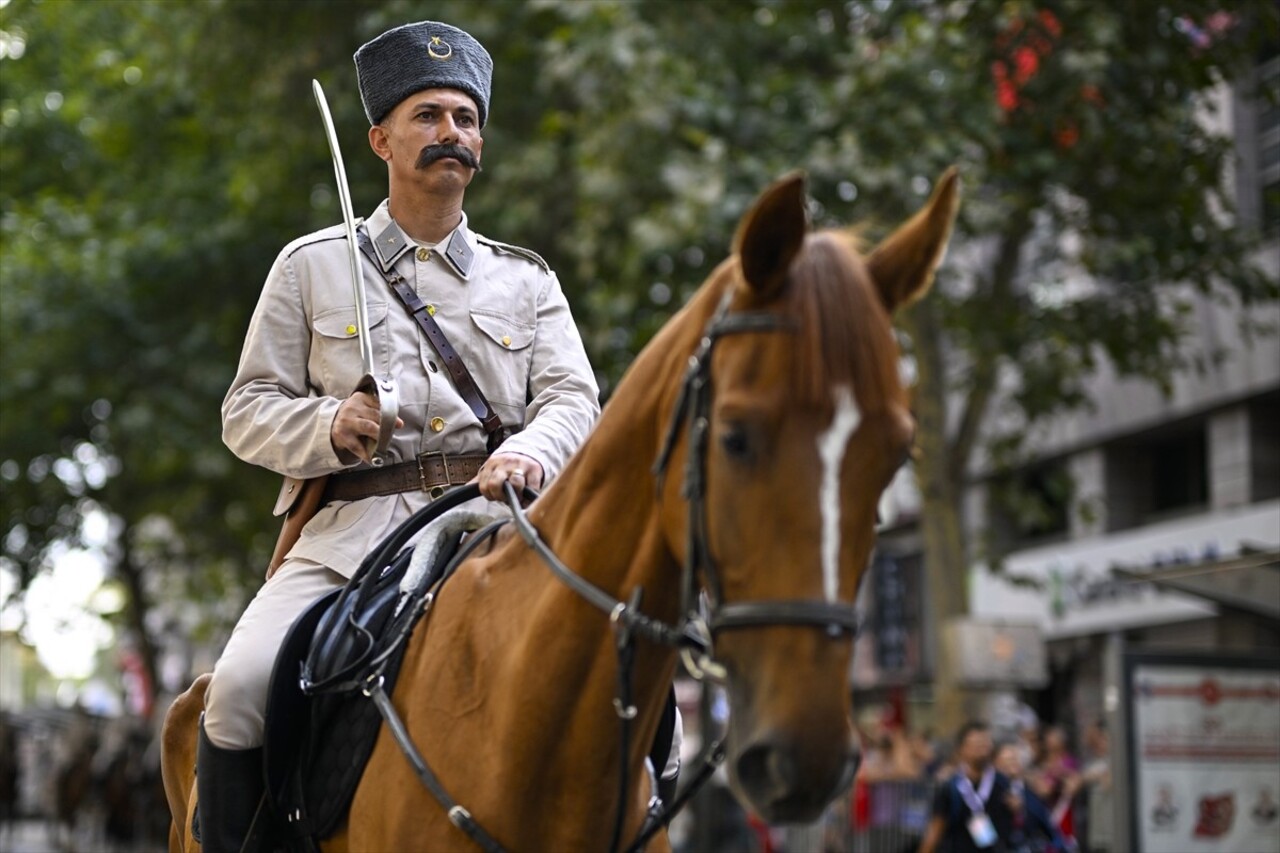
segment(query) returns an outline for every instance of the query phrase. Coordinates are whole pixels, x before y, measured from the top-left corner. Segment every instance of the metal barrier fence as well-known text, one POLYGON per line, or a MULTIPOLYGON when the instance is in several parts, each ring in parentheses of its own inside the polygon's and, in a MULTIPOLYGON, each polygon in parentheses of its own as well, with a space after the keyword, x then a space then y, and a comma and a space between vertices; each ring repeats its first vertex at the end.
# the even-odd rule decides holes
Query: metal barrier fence
POLYGON ((785 850, 789 853, 915 853, 928 823, 935 784, 931 781, 893 781, 856 785, 848 795, 837 800, 819 822, 803 827, 791 827, 786 831, 785 850))

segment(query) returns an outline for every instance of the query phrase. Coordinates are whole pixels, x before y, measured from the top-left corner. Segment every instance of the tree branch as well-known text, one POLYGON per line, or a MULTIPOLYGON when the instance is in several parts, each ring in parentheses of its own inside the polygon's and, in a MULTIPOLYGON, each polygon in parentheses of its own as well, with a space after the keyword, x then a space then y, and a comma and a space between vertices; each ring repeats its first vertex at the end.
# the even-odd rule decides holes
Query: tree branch
MULTIPOLYGON (((946 453, 948 472, 953 483, 962 482, 996 388, 998 362, 1001 356, 999 336, 987 331, 1005 326, 994 316, 984 334, 974 334, 972 379, 956 433, 948 443, 946 453)), ((1030 207, 1021 207, 1009 221, 1009 227, 1001 237, 1000 248, 992 268, 987 302, 994 315, 1013 309, 1013 287, 1025 242, 1033 227, 1030 207)))

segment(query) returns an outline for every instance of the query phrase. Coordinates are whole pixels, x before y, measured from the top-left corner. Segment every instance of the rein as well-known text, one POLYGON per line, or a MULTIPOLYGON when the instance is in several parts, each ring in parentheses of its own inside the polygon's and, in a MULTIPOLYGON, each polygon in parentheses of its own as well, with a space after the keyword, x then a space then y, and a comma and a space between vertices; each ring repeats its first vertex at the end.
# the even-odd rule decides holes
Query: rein
MULTIPOLYGON (((860 622, 852 606, 813 600, 782 600, 723 603, 719 572, 711 552, 706 507, 706 463, 712 399, 711 362, 715 344, 726 335, 765 332, 795 332, 795 325, 786 318, 764 311, 729 313, 733 290, 729 289, 721 300, 689 362, 664 440, 653 468, 659 492, 682 425, 688 421, 688 451, 681 494, 688 504, 688 543, 682 574, 682 618, 674 626, 640 612, 643 589, 637 587, 627 601, 619 600, 566 566, 542 539, 521 505, 521 496, 533 500, 538 493, 527 487, 520 493, 508 482, 503 485, 516 531, 561 582, 610 617, 618 660, 617 689, 613 704, 620 721, 621 769, 617 810, 609 850, 617 852, 627 809, 631 724, 639 712, 631 699, 635 637, 676 648, 690 673, 697 679, 724 680, 725 668, 714 660, 713 639, 718 632, 784 625, 822 628, 831 638, 857 634, 860 622), (699 574, 706 582, 705 592, 699 585, 699 574)), ((505 849, 474 820, 469 812, 448 795, 413 743, 375 672, 364 692, 374 700, 395 739, 426 788, 444 806, 449 818, 487 853, 500 853, 505 849)), ((650 838, 673 819, 725 758, 723 737, 707 745, 698 757, 694 778, 667 804, 655 798, 638 836, 627 848, 628 853, 637 853, 650 838)), ((474 547, 470 542, 455 557, 435 589, 447 579, 474 547)), ((434 599, 434 589, 418 612, 425 615, 434 599)))

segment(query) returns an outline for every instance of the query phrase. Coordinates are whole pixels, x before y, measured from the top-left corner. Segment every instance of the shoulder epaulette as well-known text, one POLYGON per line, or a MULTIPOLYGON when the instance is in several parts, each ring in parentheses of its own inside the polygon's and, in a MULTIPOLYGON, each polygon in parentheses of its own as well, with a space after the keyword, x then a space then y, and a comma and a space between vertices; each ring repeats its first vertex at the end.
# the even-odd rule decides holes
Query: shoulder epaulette
POLYGON ((552 271, 548 263, 539 255, 531 250, 521 247, 496 241, 473 232, 477 241, 485 245, 489 246, 502 253, 516 255, 532 262, 538 266, 546 273, 550 274, 552 271))
MULTIPOLYGON (((345 224, 337 224, 300 237, 287 244, 282 251, 283 255, 287 257, 307 246, 330 240, 346 238, 345 224)), ((363 219, 357 219, 357 226, 361 223, 363 219)))

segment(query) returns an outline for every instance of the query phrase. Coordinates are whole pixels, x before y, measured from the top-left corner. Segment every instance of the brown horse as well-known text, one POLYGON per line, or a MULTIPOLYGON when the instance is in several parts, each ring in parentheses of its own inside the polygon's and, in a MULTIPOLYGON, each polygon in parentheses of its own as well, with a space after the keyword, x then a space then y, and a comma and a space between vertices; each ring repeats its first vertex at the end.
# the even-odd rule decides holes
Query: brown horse
MULTIPOLYGON (((541 538, 567 566, 613 597, 626 600, 643 588, 640 612, 673 626, 691 610, 681 573, 694 571, 711 602, 715 669, 723 672, 729 698, 728 770, 736 795, 769 822, 813 820, 848 780, 856 763, 848 685, 852 602, 872 548, 878 498, 908 453, 914 429, 890 323, 891 311, 924 294, 944 251, 958 204, 956 175, 949 170, 924 208, 864 258, 851 231, 808 231, 802 178, 787 177, 763 192, 740 223, 733 253, 636 359, 584 446, 528 513, 541 538), (659 457, 667 476, 653 473, 659 457)), ((507 850, 602 850, 613 833, 622 760, 630 772, 623 841, 640 829, 649 792, 643 767, 678 660, 674 648, 640 640, 633 671, 636 714, 629 755, 621 756, 614 700, 618 666, 612 621, 553 574, 523 538, 506 531, 487 553, 468 558, 411 639, 393 701, 415 745, 447 790, 507 850)), ((325 850, 458 850, 475 848, 428 793, 384 725, 353 802, 347 825, 325 850)), ((188 851, 192 755, 203 684, 176 702, 166 723, 166 789, 188 851)))

